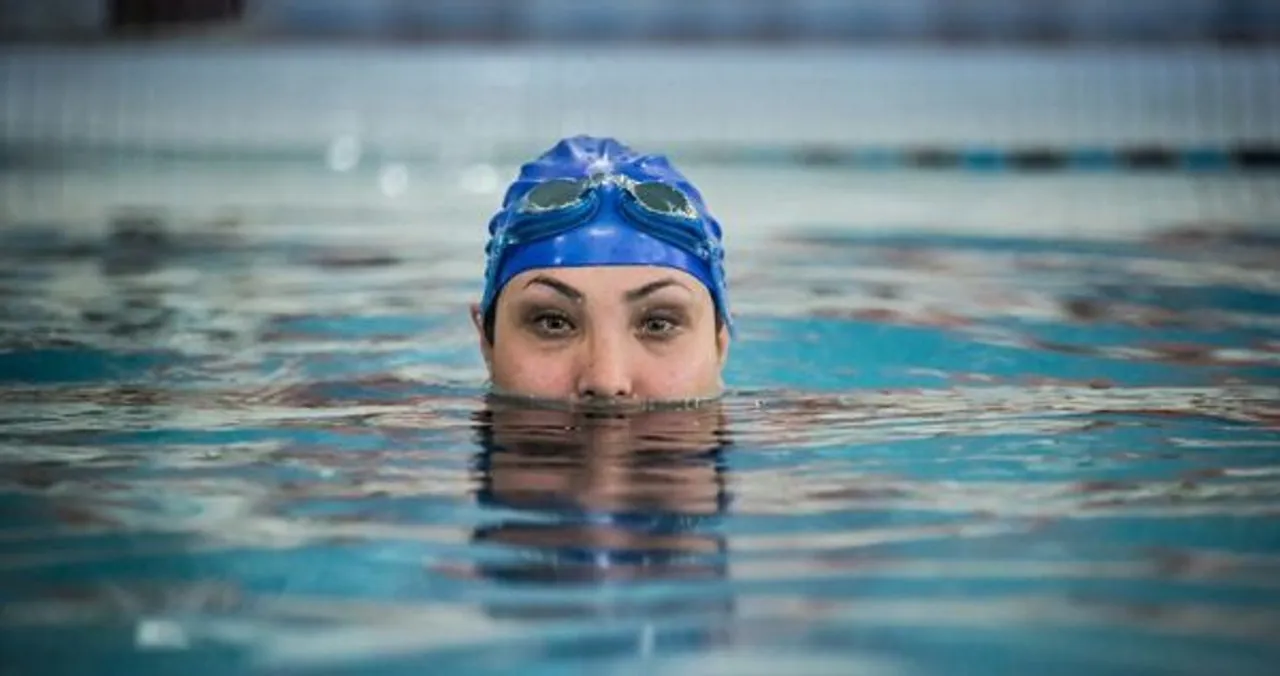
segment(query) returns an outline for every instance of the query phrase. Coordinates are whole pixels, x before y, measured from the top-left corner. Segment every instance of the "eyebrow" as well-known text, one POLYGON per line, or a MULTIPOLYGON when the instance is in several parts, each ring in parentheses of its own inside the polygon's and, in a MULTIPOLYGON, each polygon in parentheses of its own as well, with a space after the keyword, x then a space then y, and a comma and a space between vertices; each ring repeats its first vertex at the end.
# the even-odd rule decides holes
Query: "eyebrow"
MULTIPOLYGON (((688 290, 686 286, 673 278, 665 278, 648 283, 624 293, 624 299, 629 303, 634 303, 664 288, 675 286, 688 290)), ((537 276, 526 283, 525 289, 536 284, 545 286, 555 291, 565 297, 575 302, 581 302, 584 298, 582 292, 563 282, 547 276, 537 276)))
POLYGON ((654 281, 632 290, 625 292, 624 297, 627 302, 635 302, 664 288, 671 286, 676 286, 688 290, 686 286, 682 284, 673 278, 666 278, 654 281))
POLYGON ((545 285, 574 302, 581 302, 583 299, 583 294, 572 286, 552 278, 544 276, 536 276, 524 286, 527 288, 535 284, 545 285))

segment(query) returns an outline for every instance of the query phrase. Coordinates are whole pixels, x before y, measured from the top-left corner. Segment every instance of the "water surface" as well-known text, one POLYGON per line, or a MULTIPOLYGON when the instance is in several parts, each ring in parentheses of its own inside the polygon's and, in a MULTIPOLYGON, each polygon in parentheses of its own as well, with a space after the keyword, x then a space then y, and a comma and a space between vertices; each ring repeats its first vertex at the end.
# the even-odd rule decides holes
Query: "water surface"
POLYGON ((695 411, 599 416, 489 405, 466 306, 480 290, 476 239, 342 214, 298 211, 173 225, 174 214, 143 211, 92 224, 21 224, 0 236, 0 646, 11 673, 122 672, 465 673, 891 673, 1266 673, 1280 657, 1280 437, 1280 238, 1216 224, 1101 239, 799 226, 747 238, 730 252, 731 290, 741 317, 722 405, 695 411))

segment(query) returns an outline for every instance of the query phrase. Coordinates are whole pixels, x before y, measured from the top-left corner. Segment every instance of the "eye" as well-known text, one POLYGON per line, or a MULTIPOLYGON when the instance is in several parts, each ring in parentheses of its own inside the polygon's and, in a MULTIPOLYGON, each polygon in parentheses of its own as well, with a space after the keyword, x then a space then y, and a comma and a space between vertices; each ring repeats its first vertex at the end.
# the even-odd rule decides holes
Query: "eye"
POLYGON ((539 334, 550 337, 560 337, 568 334, 572 332, 574 328, 572 321, 565 315, 560 313, 547 312, 536 315, 532 320, 533 327, 539 334))
POLYGON ((659 338, 669 337, 679 329, 679 323, 674 319, 666 316, 656 315, 651 315, 644 318, 640 325, 641 333, 647 336, 659 338))

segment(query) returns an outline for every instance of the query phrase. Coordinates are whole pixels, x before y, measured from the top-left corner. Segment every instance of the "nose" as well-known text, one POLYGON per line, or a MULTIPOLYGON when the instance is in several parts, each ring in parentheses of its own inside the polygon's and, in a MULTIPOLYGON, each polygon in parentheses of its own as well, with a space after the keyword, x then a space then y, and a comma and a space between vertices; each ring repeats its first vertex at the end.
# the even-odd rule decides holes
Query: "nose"
POLYGON ((590 399, 630 398, 633 393, 633 383, 625 342, 606 335, 594 335, 587 343, 578 377, 577 393, 580 398, 590 399))

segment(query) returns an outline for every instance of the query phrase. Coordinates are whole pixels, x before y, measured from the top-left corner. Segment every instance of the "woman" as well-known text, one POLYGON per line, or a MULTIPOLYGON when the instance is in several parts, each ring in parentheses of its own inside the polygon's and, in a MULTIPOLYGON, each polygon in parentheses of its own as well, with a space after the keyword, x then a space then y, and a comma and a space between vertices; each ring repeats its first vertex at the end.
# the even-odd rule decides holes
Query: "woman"
POLYGON ((698 190, 661 155, 640 155, 615 139, 580 136, 565 139, 525 166, 505 195, 501 210, 491 219, 484 296, 471 310, 495 393, 585 403, 623 404, 713 398, 722 392, 721 372, 728 353, 732 324, 727 302, 720 226, 708 211, 698 190))

